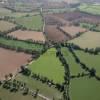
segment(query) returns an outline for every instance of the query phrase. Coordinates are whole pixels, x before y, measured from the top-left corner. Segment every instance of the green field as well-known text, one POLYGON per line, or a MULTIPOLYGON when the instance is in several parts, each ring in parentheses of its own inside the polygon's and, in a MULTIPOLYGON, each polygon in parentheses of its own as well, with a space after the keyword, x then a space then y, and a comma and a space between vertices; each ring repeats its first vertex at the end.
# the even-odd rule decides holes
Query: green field
POLYGON ((4 89, 0 87, 0 100, 43 100, 38 97, 37 99, 34 98, 30 95, 25 96, 20 92, 13 93, 12 91, 12 93, 8 90, 4 89))
POLYGON ((25 41, 12 40, 6 38, 0 37, 0 43, 7 46, 17 48, 22 48, 26 50, 31 50, 34 51, 32 50, 41 51, 43 49, 43 45, 30 43, 24 42, 25 41))
POLYGON ((70 94, 71 100, 99 100, 100 98, 100 82, 95 80, 94 78, 89 79, 89 78, 86 77, 84 78, 75 79, 71 80, 70 89, 70 94))
MULTIPOLYGON (((70 89, 70 96, 71 100, 80 100, 81 97, 81 100, 99 100, 100 98, 100 94, 99 96, 100 90, 100 82, 93 78, 83 77, 85 78, 80 77, 82 78, 76 78, 71 80, 70 89)), ((91 55, 87 53, 85 53, 81 51, 75 51, 76 55, 80 58, 80 61, 84 63, 88 66, 93 67, 94 65, 94 67, 97 71, 97 75, 99 75, 100 77, 100 55, 91 55)), ((76 63, 74 58, 70 52, 69 52, 67 48, 62 48, 62 52, 64 56, 68 62, 70 70, 71 75, 77 75, 77 74, 82 72, 83 71, 85 72, 81 67, 80 65, 76 63)))
POLYGON ((100 55, 92 55, 88 53, 84 53, 83 51, 75 51, 76 55, 80 58, 81 61, 87 65, 87 66, 91 68, 95 68, 97 72, 97 76, 98 74, 100 77, 100 55))
POLYGON ((52 48, 49 50, 38 59, 39 60, 33 61, 34 62, 30 65, 29 66, 29 67, 32 71, 33 72, 37 74, 39 74, 43 76, 47 77, 57 83, 62 83, 64 80, 64 68, 59 60, 56 56, 56 50, 53 48, 52 48))
POLYGON ((64 56, 68 62, 68 63, 70 67, 70 71, 71 75, 78 75, 76 74, 81 73, 85 71, 81 69, 83 68, 79 67, 81 66, 79 65, 75 62, 75 59, 74 59, 72 54, 71 54, 67 48, 62 48, 62 52, 64 56))
POLYGON ((25 27, 28 29, 30 29, 40 31, 42 30, 43 23, 42 18, 40 15, 35 15, 33 16, 27 16, 16 18, 15 21, 16 23, 25 27))
POLYGON ((98 4, 99 5, 89 4, 82 4, 79 6, 79 10, 85 12, 97 15, 100 15, 100 5, 98 4))
POLYGON ((0 8, 0 16, 4 17, 3 16, 16 17, 20 17, 28 15, 26 14, 31 15, 38 14, 38 12, 29 13, 21 12, 23 13, 19 12, 12 12, 12 11, 5 8, 0 8))
MULTIPOLYGON (((18 80, 26 83, 29 88, 34 90, 39 89, 39 93, 47 97, 52 99, 53 97, 57 100, 59 99, 57 98, 61 98, 61 93, 59 91, 52 87, 50 87, 47 85, 42 83, 42 82, 35 80, 30 77, 27 77, 19 74, 16 78, 18 80)), ((29 99, 28 98, 28 100, 29 100, 29 99)))

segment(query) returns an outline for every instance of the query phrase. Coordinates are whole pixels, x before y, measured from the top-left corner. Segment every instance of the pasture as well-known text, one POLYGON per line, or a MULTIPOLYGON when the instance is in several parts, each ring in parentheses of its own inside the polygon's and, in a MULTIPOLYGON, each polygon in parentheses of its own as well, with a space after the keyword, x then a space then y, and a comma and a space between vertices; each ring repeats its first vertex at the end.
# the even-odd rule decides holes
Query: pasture
POLYGON ((100 32, 94 32, 91 31, 87 32, 81 35, 81 36, 70 41, 69 42, 69 43, 73 43, 81 47, 82 48, 93 48, 100 47, 100 32))
POLYGON ((2 21, 1 19, 0 24, 0 31, 3 32, 8 31, 15 27, 16 25, 12 23, 6 21, 2 21))
POLYGON ((83 4, 85 3, 81 4, 79 7, 79 10, 85 12, 90 13, 96 15, 100 15, 100 5, 92 4, 83 4))
POLYGON ((4 89, 0 87, 0 99, 2 100, 6 100, 10 99, 11 100, 44 100, 38 97, 36 99, 34 98, 30 95, 24 95, 20 92, 16 92, 16 93, 11 92, 8 90, 4 89), (9 98, 8 99, 8 97, 9 97, 9 98))
POLYGON ((21 40, 31 40, 37 42, 43 42, 44 44, 45 40, 45 37, 42 32, 31 31, 27 31, 17 30, 17 31, 9 33, 8 35, 11 36, 15 37, 21 40))
POLYGON ((73 57, 73 56, 66 47, 64 48, 62 48, 62 53, 67 61, 70 67, 70 71, 71 75, 78 75, 76 74, 81 73, 85 71, 80 67, 80 65, 76 63, 74 58, 73 57))
POLYGON ((14 20, 16 23, 25 27, 28 29, 34 30, 37 31, 41 31, 43 26, 43 24, 42 17, 39 15, 36 15, 32 16, 27 16, 16 18, 14 20))
POLYGON ((100 55, 92 55, 88 53, 84 53, 83 51, 75 51, 76 54, 82 62, 86 64, 89 68, 95 68, 97 73, 96 74, 100 76, 100 55))
POLYGON ((88 100, 99 100, 100 98, 100 93, 99 95, 100 91, 100 82, 94 79, 95 78, 91 78, 89 79, 88 77, 84 77, 84 78, 75 79, 71 80, 70 89, 70 96, 72 100, 74 99, 75 100, 80 100, 81 97, 81 100, 85 100, 83 99, 88 100))
POLYGON ((33 63, 29 65, 29 69, 31 69, 33 73, 40 74, 42 76, 46 77, 51 80, 52 80, 56 83, 62 83, 64 80, 64 68, 59 60, 56 56, 56 50, 53 48, 52 48, 49 50, 38 59, 37 60, 32 62, 33 63))
POLYGON ((41 52, 42 48, 43 50, 43 45, 30 43, 23 41, 14 40, 5 38, 4 37, 0 37, 0 44, 11 47, 18 49, 16 48, 21 48, 25 50, 30 50, 34 51, 35 50, 41 52))
MULTIPOLYGON (((26 83, 27 87, 28 87, 33 90, 39 89, 39 93, 51 99, 53 99, 53 97, 57 100, 59 100, 61 97, 62 96, 60 92, 53 87, 48 87, 48 85, 47 84, 43 84, 42 82, 35 80, 30 77, 28 77, 24 76, 20 74, 18 75, 17 75, 16 79, 20 81, 22 81, 26 83)), ((37 100, 37 99, 36 98, 36 100, 37 100)), ((40 99, 39 98, 39 100, 40 100, 40 99)), ((43 100, 43 99, 42 98, 42 100, 43 100)))
POLYGON ((0 79, 4 78, 6 76, 4 75, 9 75, 9 73, 17 74, 15 73, 19 70, 17 69, 20 69, 20 66, 25 64, 28 63, 29 60, 31 60, 31 55, 23 53, 18 53, 14 51, 11 51, 6 49, 0 48, 0 79))

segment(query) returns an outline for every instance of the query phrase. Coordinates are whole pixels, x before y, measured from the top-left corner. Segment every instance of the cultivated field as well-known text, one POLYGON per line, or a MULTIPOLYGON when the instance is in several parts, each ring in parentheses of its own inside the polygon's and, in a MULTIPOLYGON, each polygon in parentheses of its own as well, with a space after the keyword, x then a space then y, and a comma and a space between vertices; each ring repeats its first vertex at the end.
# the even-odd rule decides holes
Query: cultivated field
POLYGON ((33 16, 28 16, 20 17, 13 20, 16 22, 16 23, 25 27, 28 29, 36 30, 37 31, 41 31, 42 29, 43 24, 42 17, 39 15, 35 15, 33 16))
POLYGON ((100 32, 94 32, 90 31, 88 32, 87 32, 82 35, 81 36, 70 41, 69 42, 69 43, 73 43, 83 48, 93 48, 100 47, 100 32))
POLYGON ((29 64, 29 67, 32 71, 34 73, 39 74, 46 77, 51 80, 52 80, 56 83, 62 83, 64 80, 64 68, 59 60, 56 56, 56 50, 53 48, 52 48, 49 50, 38 59, 35 61, 34 60, 30 66, 29 64))
POLYGON ((23 31, 19 30, 8 34, 10 36, 16 37, 17 38, 21 40, 30 40, 35 41, 38 42, 36 41, 41 42, 45 42, 45 38, 42 32, 30 31, 23 31))
POLYGON ((86 32, 87 30, 84 28, 73 26, 69 26, 65 25, 67 26, 60 27, 61 30, 68 34, 72 37, 76 36, 77 34, 86 32))
POLYGON ((14 73, 15 74, 17 72, 21 65, 28 63, 29 60, 31 60, 31 55, 26 54, 22 53, 18 53, 14 51, 11 51, 6 49, 0 48, 0 78, 3 78, 4 76, 9 74, 10 73, 14 73))
POLYGON ((0 31, 3 32, 10 30, 16 26, 15 24, 5 21, 0 21, 0 31))
POLYGON ((58 30, 56 25, 47 25, 45 28, 45 34, 48 40, 57 42, 61 42, 65 41, 69 39, 69 37, 68 37, 62 32, 58 30))

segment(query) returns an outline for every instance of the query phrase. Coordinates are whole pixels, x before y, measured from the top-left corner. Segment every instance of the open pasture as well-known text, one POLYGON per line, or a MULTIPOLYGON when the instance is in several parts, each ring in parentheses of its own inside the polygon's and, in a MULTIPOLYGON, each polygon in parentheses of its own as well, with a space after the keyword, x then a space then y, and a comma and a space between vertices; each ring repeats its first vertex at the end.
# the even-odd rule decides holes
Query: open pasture
POLYGON ((14 20, 16 23, 25 27, 28 29, 39 31, 41 31, 43 26, 43 24, 42 17, 39 15, 35 15, 33 16, 26 16, 17 18, 14 20))
POLYGON ((97 4, 86 4, 84 3, 79 6, 80 11, 81 11, 93 14, 98 15, 100 15, 100 4, 96 5, 97 4))
POLYGON ((47 25, 45 28, 45 34, 48 40, 57 42, 61 42, 65 41, 69 39, 69 37, 68 37, 62 32, 58 30, 56 25, 47 25))
POLYGON ((69 26, 65 25, 67 26, 60 27, 61 30, 65 32, 65 33, 70 35, 72 37, 76 36, 77 34, 86 32, 87 30, 84 28, 73 26, 69 26))
POLYGON ((33 73, 35 73, 48 78, 48 79, 52 80, 56 83, 62 83, 64 80, 64 68, 59 60, 56 56, 56 49, 52 48, 49 50, 38 59, 37 60, 32 62, 33 63, 29 65, 29 69, 31 69, 33 73))
POLYGON ((16 37, 17 38, 21 40, 31 40, 37 42, 45 42, 45 38, 42 32, 30 31, 23 31, 19 30, 8 34, 10 36, 16 37))
POLYGON ((10 30, 16 26, 15 24, 5 21, 0 21, 0 31, 3 32, 10 30))
POLYGON ((69 42, 69 43, 73 43, 81 47, 82 48, 93 48, 100 47, 100 32, 94 32, 91 31, 87 32, 81 35, 81 36, 70 41, 69 42))
POLYGON ((100 93, 99 95, 100 91, 100 82, 94 79, 95 78, 91 78, 89 79, 88 77, 84 77, 84 78, 75 79, 71 80, 70 88, 69 92, 70 90, 70 96, 72 100, 74 99, 75 100, 80 100, 81 97, 81 100, 84 100, 85 97, 85 100, 90 100, 88 99, 93 100, 99 100, 100 98, 100 93))
POLYGON ((25 64, 28 63, 29 60, 31 60, 31 55, 23 53, 18 53, 15 51, 11 51, 6 49, 0 48, 0 79, 5 77, 5 75, 9 75, 9 73, 11 73, 15 74, 18 70, 19 68, 20 70, 20 66, 25 64))

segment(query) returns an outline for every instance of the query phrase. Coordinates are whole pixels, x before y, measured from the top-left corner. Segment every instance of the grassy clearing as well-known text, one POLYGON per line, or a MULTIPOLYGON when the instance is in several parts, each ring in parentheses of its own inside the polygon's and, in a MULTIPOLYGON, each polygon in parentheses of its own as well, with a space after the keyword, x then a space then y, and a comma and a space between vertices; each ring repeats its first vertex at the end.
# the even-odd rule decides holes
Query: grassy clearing
POLYGON ((68 62, 68 63, 70 67, 70 71, 71 75, 78 75, 76 74, 80 73, 85 71, 81 69, 83 68, 79 67, 81 66, 79 65, 75 62, 75 60, 72 55, 67 48, 62 48, 62 52, 64 56, 68 62))
POLYGON ((8 39, 1 37, 0 38, 0 43, 5 45, 8 46, 16 48, 22 48, 26 50, 32 50, 41 51, 43 48, 43 46, 38 44, 29 43, 22 41, 14 40, 8 39))
POLYGON ((0 31, 3 32, 10 30, 16 26, 15 24, 5 21, 0 21, 0 31))
POLYGON ((64 68, 59 60, 56 56, 56 50, 53 48, 52 48, 49 50, 37 60, 36 61, 32 61, 34 62, 28 67, 32 70, 32 72, 39 74, 43 76, 45 76, 57 83, 62 83, 64 80, 64 68))
POLYGON ((86 78, 75 79, 71 80, 70 89, 70 96, 72 100, 80 100, 81 97, 81 100, 99 100, 100 98, 100 82, 95 80, 94 78, 90 79, 85 77, 86 78))
POLYGON ((16 78, 18 80, 26 83, 28 87, 34 90, 39 89, 39 93, 47 97, 52 99, 54 96, 56 100, 60 100, 58 99, 61 98, 61 93, 54 88, 52 87, 48 87, 48 85, 44 84, 39 81, 33 79, 33 81, 31 77, 27 77, 19 74, 16 78))
POLYGON ((100 32, 94 32, 91 31, 87 32, 82 35, 81 36, 70 41, 69 42, 69 43, 73 43, 81 47, 82 48, 89 48, 89 49, 93 48, 100 47, 100 32))
POLYGON ((97 76, 98 74, 100 77, 100 55, 93 55, 86 53, 85 53, 82 51, 75 51, 77 56, 79 57, 81 61, 85 63, 85 64, 91 68, 95 67, 93 68, 95 68, 97 72, 97 76))
POLYGON ((81 4, 79 7, 80 11, 82 11, 93 14, 98 15, 100 15, 100 5, 90 4, 81 4))
POLYGON ((8 90, 4 89, 0 87, 0 100, 43 100, 39 98, 35 99, 30 95, 24 96, 23 96, 21 92, 17 92, 15 93, 11 92, 8 90))
POLYGON ((22 25, 28 29, 36 30, 41 31, 42 29, 43 24, 42 19, 40 15, 35 15, 33 16, 26 16, 18 18, 15 19, 16 23, 22 25))

